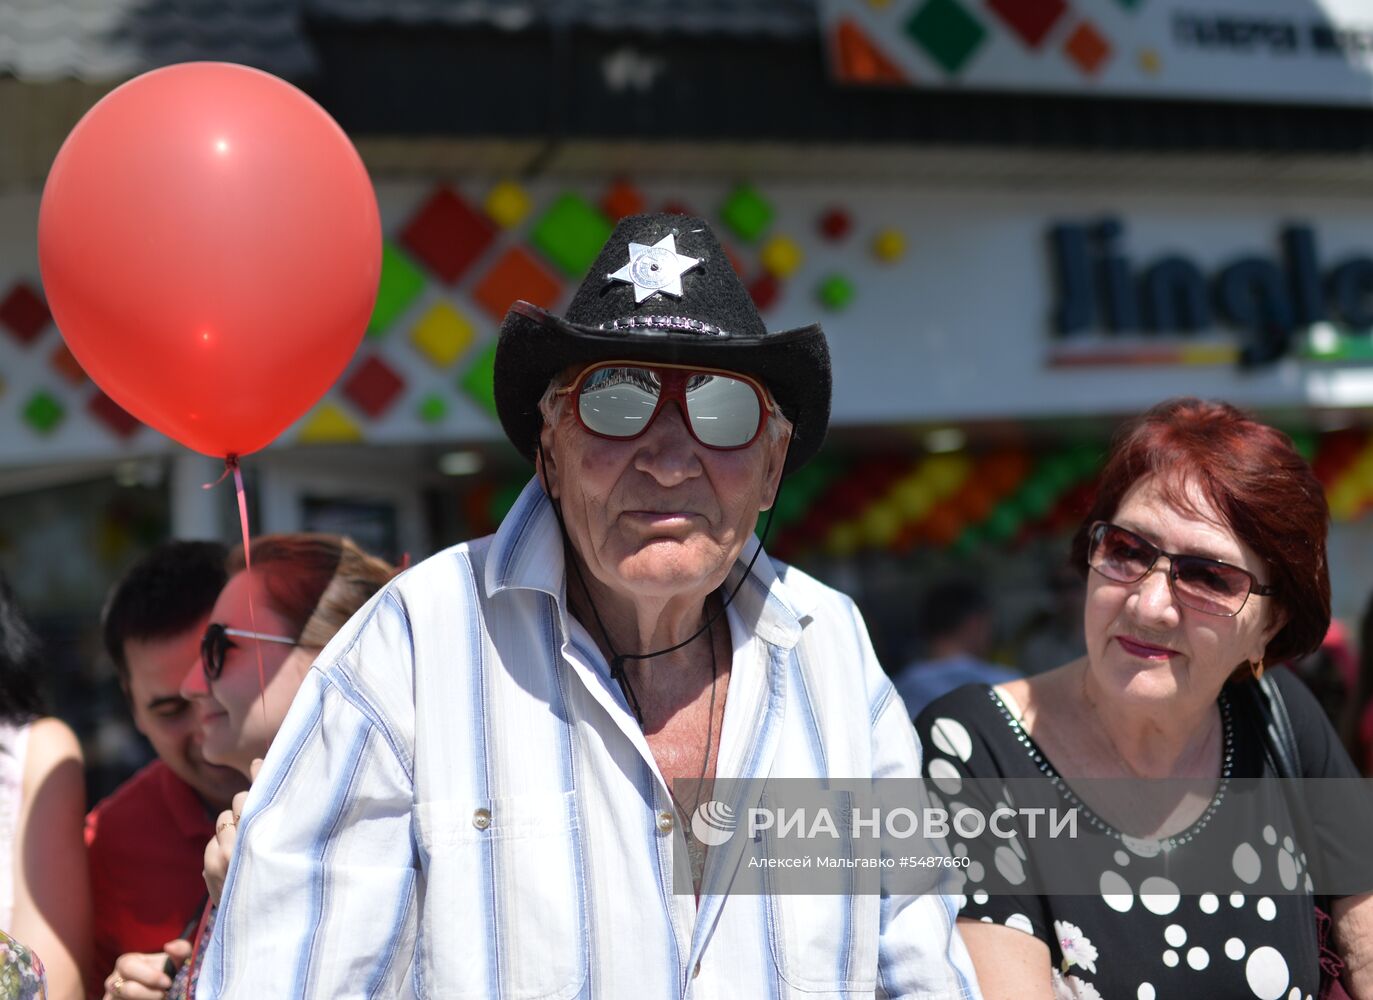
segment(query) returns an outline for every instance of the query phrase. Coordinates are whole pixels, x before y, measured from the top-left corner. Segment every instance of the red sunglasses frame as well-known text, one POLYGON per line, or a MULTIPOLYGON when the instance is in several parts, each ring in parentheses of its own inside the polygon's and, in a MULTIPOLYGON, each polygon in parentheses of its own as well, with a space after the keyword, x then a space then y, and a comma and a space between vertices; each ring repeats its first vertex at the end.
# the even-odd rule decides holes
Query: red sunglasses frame
POLYGON ((556 396, 578 395, 589 377, 597 371, 608 368, 636 368, 656 373, 661 387, 653 412, 641 428, 633 435, 621 436, 602 433, 589 426, 582 417, 579 406, 574 405, 573 410, 579 424, 587 433, 606 440, 617 441, 634 441, 650 429, 666 402, 675 400, 682 414, 684 424, 691 438, 704 447, 717 451, 731 451, 745 449, 755 443, 766 427, 769 419, 778 409, 765 386, 755 378, 733 370, 673 364, 652 364, 631 360, 596 361, 582 369, 569 384, 555 391, 556 396), (696 374, 724 377, 750 385, 759 401, 759 419, 754 434, 743 444, 727 446, 713 445, 701 440, 693 428, 685 394, 687 381, 696 374))

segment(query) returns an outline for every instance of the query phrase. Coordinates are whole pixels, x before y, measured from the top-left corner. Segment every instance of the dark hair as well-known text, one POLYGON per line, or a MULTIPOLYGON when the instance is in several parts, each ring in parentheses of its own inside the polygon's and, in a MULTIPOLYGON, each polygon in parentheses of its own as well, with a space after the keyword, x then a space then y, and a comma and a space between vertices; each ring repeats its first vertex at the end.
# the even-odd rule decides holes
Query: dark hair
POLYGON ((9 584, 4 576, 0 573, 0 719, 16 724, 25 724, 46 713, 38 683, 38 671, 41 665, 41 644, 20 612, 9 584))
POLYGON ((1264 658, 1270 662, 1282 662, 1310 653, 1321 644, 1330 624, 1330 588, 1326 552, 1329 513, 1322 485, 1286 435, 1254 420, 1229 404, 1182 397, 1159 404, 1120 430, 1102 471, 1095 500, 1073 541, 1072 560, 1081 573, 1087 574, 1088 531, 1093 522, 1112 519, 1128 491, 1145 477, 1155 477, 1167 502, 1180 510, 1191 511, 1196 506, 1187 494, 1188 483, 1194 485, 1240 540, 1264 560, 1275 594, 1271 597, 1286 616, 1286 622, 1269 643, 1264 658))
MULTIPOLYGON (((322 649, 358 609, 395 575, 396 570, 388 563, 361 550, 349 537, 329 534, 297 533, 262 536, 251 541, 252 572, 262 574, 269 603, 273 610, 289 622, 301 646, 322 649)), ((246 567, 241 545, 229 555, 228 570, 235 574, 246 567)))
POLYGON ((135 562, 111 590, 102 613, 102 636, 105 649, 116 668, 122 686, 127 693, 129 681, 128 665, 124 645, 130 639, 145 640, 167 638, 193 627, 210 612, 227 579, 226 558, 228 551, 221 543, 209 541, 170 541, 157 546, 135 562))
POLYGON ((917 621, 923 637, 928 641, 940 639, 952 635, 974 616, 988 613, 991 609, 991 602, 982 587, 970 580, 953 579, 935 583, 924 595, 917 613, 917 621))

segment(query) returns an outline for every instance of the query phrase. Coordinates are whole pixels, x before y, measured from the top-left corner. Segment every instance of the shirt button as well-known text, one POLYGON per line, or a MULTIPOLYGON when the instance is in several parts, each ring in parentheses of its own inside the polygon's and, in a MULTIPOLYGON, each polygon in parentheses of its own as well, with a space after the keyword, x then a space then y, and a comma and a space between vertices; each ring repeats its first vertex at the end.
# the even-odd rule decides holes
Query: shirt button
POLYGON ((667 811, 663 811, 658 814, 657 821, 657 827, 662 833, 667 833, 672 831, 674 824, 673 815, 667 811))
POLYGON ((474 812, 472 821, 475 828, 479 830, 485 830, 490 826, 491 820, 491 811, 485 808, 479 808, 474 812))

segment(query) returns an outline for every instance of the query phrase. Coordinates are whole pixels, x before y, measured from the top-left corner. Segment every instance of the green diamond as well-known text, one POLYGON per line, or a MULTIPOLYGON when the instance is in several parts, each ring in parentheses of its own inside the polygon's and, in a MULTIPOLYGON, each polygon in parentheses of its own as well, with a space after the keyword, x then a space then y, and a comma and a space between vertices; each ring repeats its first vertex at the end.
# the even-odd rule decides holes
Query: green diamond
POLYGON ((494 395, 494 362, 497 344, 493 342, 479 355, 471 366, 464 372, 459 381, 459 386, 477 403, 494 416, 498 416, 494 395))
POLYGON ((408 308, 425 287, 425 277, 404 253, 388 240, 383 242, 382 269, 376 302, 368 328, 369 336, 383 335, 401 313, 408 308))
POLYGON ((721 207, 721 215, 727 226, 741 239, 754 242, 770 225, 774 215, 772 206, 756 189, 748 185, 741 185, 732 192, 721 207))
POLYGON ((854 298, 856 293, 853 284, 844 276, 835 274, 827 277, 821 282, 817 289, 817 295, 821 303, 830 310, 841 310, 850 304, 854 298))
POLYGON ((444 419, 448 411, 448 402, 444 397, 436 393, 431 393, 421 400, 418 407, 418 414, 425 423, 437 423, 444 419))
POLYGON ((905 25, 906 32, 923 50, 949 74, 956 74, 986 39, 986 30, 977 19, 955 0, 929 0, 905 25))
POLYGON ((44 390, 39 390, 30 399, 22 411, 23 419, 37 431, 44 433, 50 432, 61 422, 65 414, 65 410, 57 399, 44 390))
POLYGON ((567 193, 560 196, 542 215, 530 234, 531 241, 553 263, 571 278, 579 278, 589 269, 612 232, 612 225, 600 210, 576 194, 567 193))

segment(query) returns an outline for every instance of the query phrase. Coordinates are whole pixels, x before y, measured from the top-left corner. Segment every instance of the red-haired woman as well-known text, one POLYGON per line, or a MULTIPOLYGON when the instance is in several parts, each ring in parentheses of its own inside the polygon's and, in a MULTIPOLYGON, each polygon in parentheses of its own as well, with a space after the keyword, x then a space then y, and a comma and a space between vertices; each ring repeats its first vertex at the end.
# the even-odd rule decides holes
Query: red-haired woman
MULTIPOLYGON (((1283 776, 1282 756, 1265 733, 1265 710, 1256 681, 1266 667, 1316 649, 1329 624, 1330 592, 1325 553, 1328 513, 1321 486, 1285 436, 1225 404, 1181 398, 1158 406, 1124 429, 1111 450, 1093 507, 1074 540, 1073 560, 1088 580, 1084 616, 1087 656, 1046 673, 994 687, 966 686, 929 706, 917 721, 928 777, 966 800, 979 779, 1052 779, 1044 788, 1066 808, 1081 804, 1086 836, 1072 847, 1072 862, 1094 893, 1056 896, 1044 872, 1053 866, 1026 852, 1027 842, 986 837, 954 847, 970 857, 959 924, 987 1000, 1050 998, 1311 997, 1321 989, 1319 935, 1308 866, 1326 843, 1329 824, 1359 822, 1354 815, 1298 817, 1281 802, 1237 793, 1239 778, 1283 776), (1186 779, 1204 791, 1192 801, 1126 822, 1118 803, 1102 808, 1099 779, 1186 779), (1212 866, 1219 892, 1179 883, 1189 860, 1212 866), (1233 891, 1263 884, 1259 876, 1279 880, 1279 891, 1233 891), (1235 815, 1265 801, 1263 816, 1235 815)), ((1291 720, 1305 777, 1357 777, 1357 773, 1314 699, 1287 670, 1269 675, 1291 720)), ((1354 997, 1373 997, 1373 902, 1361 895, 1333 899, 1333 946, 1347 962, 1344 981, 1354 997)), ((1166 787, 1149 781, 1130 789, 1166 787)))

